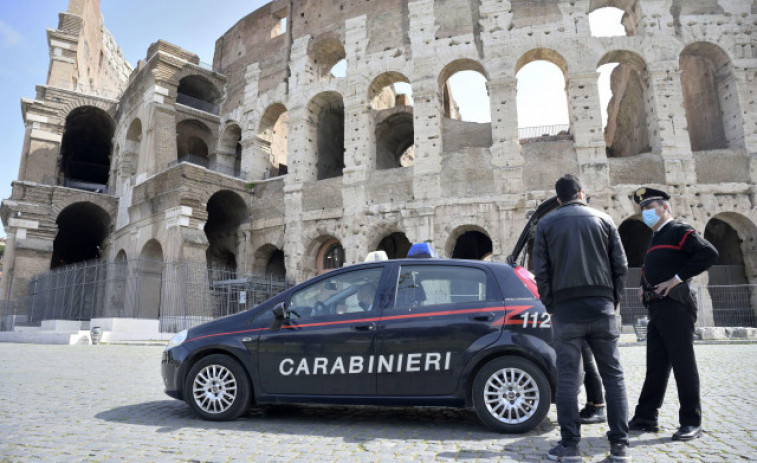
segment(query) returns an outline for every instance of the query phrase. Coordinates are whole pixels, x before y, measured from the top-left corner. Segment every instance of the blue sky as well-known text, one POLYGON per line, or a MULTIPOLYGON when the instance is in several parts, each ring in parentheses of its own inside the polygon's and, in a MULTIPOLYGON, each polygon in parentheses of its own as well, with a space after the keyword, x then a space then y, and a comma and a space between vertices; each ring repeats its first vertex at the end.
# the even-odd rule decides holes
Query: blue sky
MULTIPOLYGON (((0 199, 9 198, 11 193, 11 182, 17 178, 24 133, 20 104, 21 98, 35 98, 35 85, 45 84, 49 61, 49 53, 46 40, 46 28, 57 29, 58 13, 66 11, 69 0, 0 0, 0 109, 0 158, 2 162, 0 170, 0 199)), ((129 62, 134 68, 138 60, 144 58, 150 44, 160 38, 197 54, 204 63, 211 63, 216 40, 240 19, 265 4, 268 0, 217 0, 210 2, 206 0, 100 0, 106 27, 114 37, 129 62)), ((476 114, 461 104, 461 111, 467 120, 487 121, 489 114, 488 102, 485 97, 481 100, 484 83, 480 81, 462 88, 479 89, 478 94, 454 95, 458 101, 471 103, 474 111, 480 107, 484 112, 476 114)), ((519 113, 519 126, 545 125, 560 122, 545 119, 556 115, 548 103, 544 114, 527 115, 519 113)), ((553 73, 551 79, 557 79, 557 97, 546 97, 554 103, 554 98, 565 99, 561 74, 554 65, 536 69, 536 75, 553 73)), ((0 223, 0 236, 5 236, 4 229, 0 223)), ((559 118, 567 122, 567 112, 559 118)), ((545 108, 542 104, 529 106, 545 108)), ((537 93, 544 93, 542 85, 537 93)))

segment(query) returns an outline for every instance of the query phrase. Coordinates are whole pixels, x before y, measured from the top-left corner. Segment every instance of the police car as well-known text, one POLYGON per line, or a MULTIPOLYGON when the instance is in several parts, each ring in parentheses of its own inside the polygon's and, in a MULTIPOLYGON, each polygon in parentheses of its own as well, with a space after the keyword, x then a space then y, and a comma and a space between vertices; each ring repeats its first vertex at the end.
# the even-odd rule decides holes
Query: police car
POLYGON ((300 284, 251 309, 179 332, 168 344, 163 354, 162 374, 167 395, 187 402, 196 415, 206 420, 228 420, 236 418, 253 405, 280 403, 310 403, 472 407, 485 425, 499 432, 526 432, 539 424, 548 412, 555 388, 555 355, 551 345, 550 317, 538 299, 533 278, 524 268, 506 263, 430 258, 434 251, 423 245, 413 245, 407 259, 372 261, 336 269, 300 284))

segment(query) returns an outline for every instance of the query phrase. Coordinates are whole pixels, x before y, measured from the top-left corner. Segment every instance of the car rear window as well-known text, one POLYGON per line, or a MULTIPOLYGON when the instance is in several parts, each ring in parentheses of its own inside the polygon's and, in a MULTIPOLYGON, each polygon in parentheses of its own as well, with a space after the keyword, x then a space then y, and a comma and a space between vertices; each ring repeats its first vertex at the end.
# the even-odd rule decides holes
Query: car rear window
POLYGON ((470 267, 447 265, 403 265, 400 269, 396 284, 394 308, 399 309, 492 300, 496 300, 495 292, 488 284, 487 274, 484 270, 470 267))

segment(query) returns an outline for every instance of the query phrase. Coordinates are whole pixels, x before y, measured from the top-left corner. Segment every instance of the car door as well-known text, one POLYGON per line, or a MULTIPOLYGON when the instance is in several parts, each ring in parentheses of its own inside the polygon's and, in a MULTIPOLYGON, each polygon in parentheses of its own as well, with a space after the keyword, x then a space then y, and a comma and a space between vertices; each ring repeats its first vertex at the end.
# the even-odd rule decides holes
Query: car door
POLYGON ((502 325, 495 322, 503 313, 504 305, 497 285, 485 267, 470 264, 403 262, 395 267, 389 282, 392 290, 378 326, 376 348, 377 394, 382 395, 447 395, 455 392, 461 374, 469 358, 483 347, 495 341, 501 332, 502 325))
POLYGON ((267 394, 329 395, 366 395, 375 393, 375 372, 368 366, 374 351, 376 321, 380 315, 378 305, 372 302, 377 299, 385 264, 344 271, 333 271, 293 291, 286 307, 291 316, 278 326, 260 333, 258 349, 259 370, 261 389, 267 394), (359 297, 370 299, 370 293, 373 300, 361 301, 359 297))

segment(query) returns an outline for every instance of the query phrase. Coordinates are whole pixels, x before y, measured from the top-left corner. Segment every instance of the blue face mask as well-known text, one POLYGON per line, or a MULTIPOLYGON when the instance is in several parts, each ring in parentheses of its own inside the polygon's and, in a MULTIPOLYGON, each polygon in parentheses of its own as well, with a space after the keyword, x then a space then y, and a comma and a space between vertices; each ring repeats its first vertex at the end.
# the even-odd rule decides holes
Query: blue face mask
POLYGON ((659 222, 660 218, 654 209, 648 209, 642 211, 642 220, 648 227, 652 228, 659 222))

